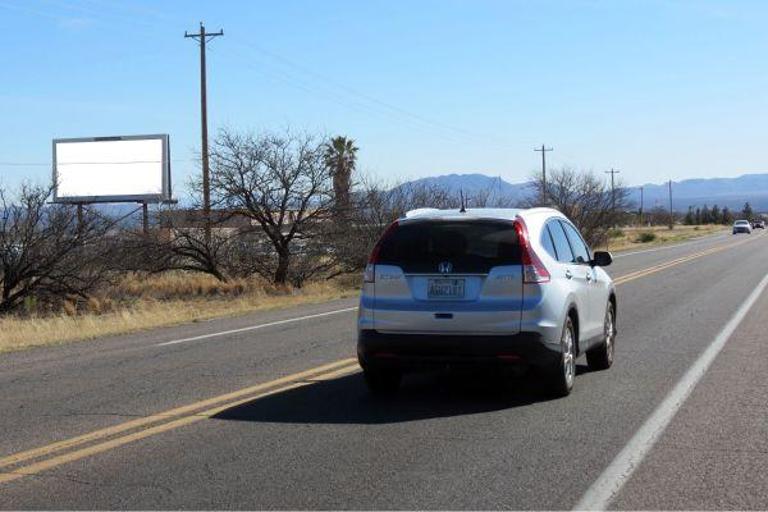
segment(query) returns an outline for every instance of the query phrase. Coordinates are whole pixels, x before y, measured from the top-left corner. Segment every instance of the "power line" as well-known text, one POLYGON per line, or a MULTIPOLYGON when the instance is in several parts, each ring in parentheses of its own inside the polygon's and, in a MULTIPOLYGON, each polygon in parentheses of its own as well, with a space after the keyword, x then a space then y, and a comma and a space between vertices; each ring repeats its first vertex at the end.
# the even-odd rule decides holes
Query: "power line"
MULTIPOLYGON (((470 137, 478 142, 507 150, 510 146, 507 141, 493 134, 476 133, 462 128, 441 123, 395 104, 382 100, 367 93, 356 90, 336 80, 301 65, 275 52, 242 40, 239 44, 235 37, 234 43, 267 57, 273 61, 268 64, 275 70, 279 70, 283 76, 282 81, 297 81, 297 74, 292 76, 284 70, 290 68, 304 75, 321 79, 326 85, 326 94, 334 95, 333 101, 349 108, 361 109, 394 116, 410 121, 423 128, 429 127, 441 130, 442 134, 435 132, 431 133, 447 140, 466 143, 470 137), (358 98, 359 102, 349 101, 350 96, 358 98), (332 93, 327 84, 337 90, 332 93), (465 138, 457 138, 459 133, 465 138), (282 64, 282 69, 275 66, 282 64)), ((98 0, 86 0, 90 7, 61 5, 61 7, 86 12, 90 17, 109 24, 115 23, 115 17, 125 20, 130 17, 131 22, 152 28, 164 28, 175 19, 160 11, 141 8, 134 6, 130 7, 98 0), (98 6, 97 10, 91 6, 98 6)), ((310 87, 295 82, 290 84, 311 94, 318 94, 318 80, 314 80, 310 87)), ((191 37, 199 38, 199 34, 184 34, 191 37)), ((245 58, 254 59, 252 51, 245 58)), ((263 73, 264 68, 257 68, 263 73)), ((252 63, 243 62, 247 65, 252 63)))
POLYGON ((145 164, 157 164, 163 162, 159 160, 139 160, 137 161, 101 162, 57 162, 57 166, 78 165, 122 165, 145 164))
MULTIPOLYGON (((160 161, 156 161, 132 161, 110 162, 58 162, 58 166, 67 165, 111 165, 130 164, 153 163, 160 163, 160 161)), ((51 162, 30 162, 8 161, 0 161, 0 167, 52 167, 53 163, 51 162)), ((191 158, 193 159, 172 159, 171 162, 181 163, 182 162, 198 162, 198 159, 191 158)))
POLYGON ((234 50, 232 53, 242 56, 241 66, 256 70, 262 75, 266 73, 281 83, 307 93, 314 98, 322 97, 348 109, 372 115, 382 116, 402 122, 406 122, 416 129, 454 144, 461 143, 481 142, 485 145, 505 150, 509 150, 509 145, 491 141, 489 136, 466 132, 460 137, 454 128, 421 118, 404 115, 400 112, 385 108, 379 104, 373 103, 353 94, 348 93, 320 81, 309 82, 285 66, 277 66, 272 62, 265 60, 260 60, 257 65, 250 61, 254 56, 252 51, 247 54, 234 50))
MULTIPOLYGON (((357 90, 326 75, 319 73, 275 52, 241 39, 234 37, 231 41, 236 45, 252 50, 248 55, 242 54, 245 59, 252 59, 254 50, 260 54, 283 66, 320 80, 344 93, 336 93, 334 101, 344 106, 355 109, 362 107, 370 112, 373 105, 390 114, 398 115, 400 119, 407 119, 418 122, 423 126, 428 126, 457 134, 464 135, 464 139, 451 138, 452 141, 466 142, 466 137, 471 137, 488 144, 490 140, 495 139, 491 144, 500 148, 509 149, 509 143, 491 134, 474 133, 465 129, 438 122, 387 101, 382 100, 371 95, 357 90), (346 100, 351 95, 363 100, 367 104, 352 103, 346 100)), ((163 27, 174 20, 161 12, 132 6, 130 10, 141 15, 140 20, 143 24, 148 25, 147 19, 152 18, 163 22, 163 27)), ((316 79, 311 87, 298 82, 296 75, 292 76, 281 70, 284 79, 295 82, 290 84, 311 94, 318 94, 316 79)), ((119 16, 123 17, 130 6, 117 4, 108 6, 124 11, 119 16)), ((101 2, 97 0, 89 0, 90 3, 105 7, 106 2, 101 2)), ((264 68, 257 68, 263 72, 264 68)))
POLYGON ((256 51, 266 56, 306 75, 310 75, 344 91, 348 95, 352 95, 370 103, 378 106, 388 111, 432 127, 471 137, 479 138, 487 142, 489 138, 495 138, 491 135, 475 133, 464 129, 435 121, 424 116, 357 90, 343 83, 339 82, 313 70, 299 64, 275 52, 233 37, 234 43, 256 51))
POLYGON ((0 166, 5 167, 21 167, 40 166, 44 166, 49 167, 53 164, 49 163, 35 162, 0 162, 0 166))

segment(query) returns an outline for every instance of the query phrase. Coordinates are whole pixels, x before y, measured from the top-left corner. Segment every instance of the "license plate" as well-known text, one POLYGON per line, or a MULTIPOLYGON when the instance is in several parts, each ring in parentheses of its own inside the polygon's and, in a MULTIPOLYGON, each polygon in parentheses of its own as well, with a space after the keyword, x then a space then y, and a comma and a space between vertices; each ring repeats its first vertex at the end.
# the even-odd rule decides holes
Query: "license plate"
POLYGON ((463 298, 465 293, 465 279, 428 279, 428 298, 445 299, 463 298))

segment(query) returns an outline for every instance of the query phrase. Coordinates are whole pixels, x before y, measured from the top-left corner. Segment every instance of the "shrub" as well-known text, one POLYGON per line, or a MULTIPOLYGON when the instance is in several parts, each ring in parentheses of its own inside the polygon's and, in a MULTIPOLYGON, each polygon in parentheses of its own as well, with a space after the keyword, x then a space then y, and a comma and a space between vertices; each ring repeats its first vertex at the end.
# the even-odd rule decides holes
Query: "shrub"
POLYGON ((648 243, 653 241, 657 238, 655 233, 651 232, 640 232, 636 240, 636 242, 641 243, 648 243))
POLYGON ((618 228, 613 228, 615 229, 610 229, 608 232, 608 237, 611 238, 620 238, 624 236, 625 235, 624 231, 618 228))

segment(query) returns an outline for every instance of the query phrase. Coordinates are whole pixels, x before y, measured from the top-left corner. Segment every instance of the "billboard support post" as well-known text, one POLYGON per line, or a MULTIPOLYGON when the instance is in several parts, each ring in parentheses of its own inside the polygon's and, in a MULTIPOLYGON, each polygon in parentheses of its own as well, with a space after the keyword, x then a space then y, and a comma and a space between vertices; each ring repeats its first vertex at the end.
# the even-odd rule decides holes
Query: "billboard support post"
POLYGON ((83 229, 83 203, 77 203, 77 228, 78 234, 81 234, 83 229))
POLYGON ((143 233, 145 236, 149 234, 148 204, 145 200, 142 204, 142 223, 143 233))

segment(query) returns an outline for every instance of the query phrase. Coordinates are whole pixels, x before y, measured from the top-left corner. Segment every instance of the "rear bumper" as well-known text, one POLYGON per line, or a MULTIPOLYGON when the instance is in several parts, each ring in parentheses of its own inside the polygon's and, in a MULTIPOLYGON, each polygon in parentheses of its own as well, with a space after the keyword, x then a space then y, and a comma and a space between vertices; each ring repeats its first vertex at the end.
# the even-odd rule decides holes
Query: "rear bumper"
POLYGON ((558 361, 560 357, 559 349, 545 343, 541 334, 529 332, 503 336, 436 335, 424 334, 397 334, 381 333, 371 330, 363 330, 359 332, 357 348, 358 356, 361 366, 369 366, 395 368, 406 370, 428 367, 452 365, 499 365, 522 364, 541 366, 558 361))

